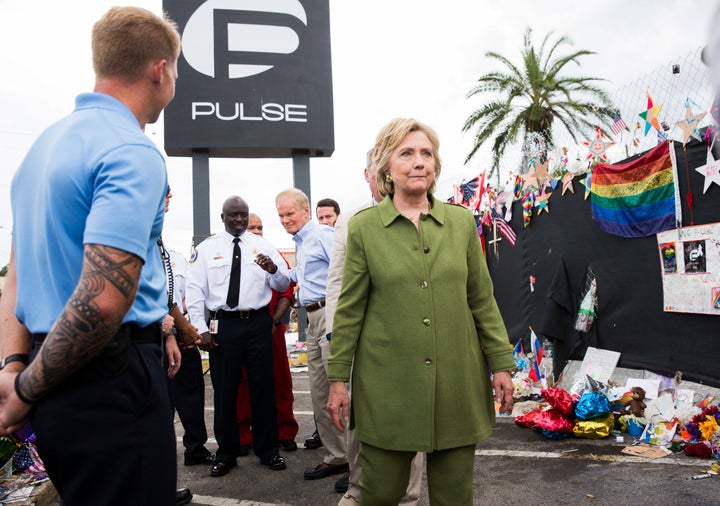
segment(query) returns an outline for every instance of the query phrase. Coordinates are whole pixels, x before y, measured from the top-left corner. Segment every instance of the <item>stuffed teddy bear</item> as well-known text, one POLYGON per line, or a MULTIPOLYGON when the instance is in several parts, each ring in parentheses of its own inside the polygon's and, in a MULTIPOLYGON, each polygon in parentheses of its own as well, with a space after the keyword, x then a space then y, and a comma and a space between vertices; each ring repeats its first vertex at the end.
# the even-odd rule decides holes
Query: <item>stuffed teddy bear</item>
POLYGON ((645 394, 645 390, 640 387, 636 386, 631 388, 631 400, 627 401, 624 405, 630 409, 624 409, 625 413, 631 414, 639 418, 644 415, 644 410, 647 406, 644 402, 645 394))

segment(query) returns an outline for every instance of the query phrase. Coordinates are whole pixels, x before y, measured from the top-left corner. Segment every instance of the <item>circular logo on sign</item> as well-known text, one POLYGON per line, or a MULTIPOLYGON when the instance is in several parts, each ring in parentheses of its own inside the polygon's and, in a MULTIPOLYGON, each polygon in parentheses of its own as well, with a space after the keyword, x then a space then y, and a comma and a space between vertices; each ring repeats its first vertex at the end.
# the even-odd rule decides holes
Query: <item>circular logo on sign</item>
POLYGON ((248 77, 262 73, 274 67, 272 63, 265 64, 257 62, 262 60, 262 55, 276 55, 291 54, 299 47, 300 38, 297 32, 290 27, 279 24, 264 24, 257 21, 257 14, 278 14, 289 15, 299 20, 303 25, 307 26, 307 16, 302 4, 297 0, 207 0, 189 18, 182 35, 182 49, 183 55, 188 64, 197 71, 210 77, 215 77, 217 55, 238 54, 252 54, 252 62, 227 62, 227 76, 232 79, 248 77), (216 31, 219 27, 226 32, 227 47, 216 47, 216 31), (247 22, 243 22, 243 14, 247 14, 247 22))

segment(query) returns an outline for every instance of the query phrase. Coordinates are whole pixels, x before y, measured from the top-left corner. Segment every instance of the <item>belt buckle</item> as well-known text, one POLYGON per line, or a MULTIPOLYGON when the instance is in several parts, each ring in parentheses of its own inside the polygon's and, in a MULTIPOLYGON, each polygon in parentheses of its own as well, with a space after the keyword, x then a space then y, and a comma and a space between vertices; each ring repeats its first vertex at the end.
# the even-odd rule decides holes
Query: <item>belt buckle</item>
POLYGON ((240 310, 238 311, 239 315, 239 318, 243 319, 247 319, 251 317, 250 316, 251 310, 240 310))

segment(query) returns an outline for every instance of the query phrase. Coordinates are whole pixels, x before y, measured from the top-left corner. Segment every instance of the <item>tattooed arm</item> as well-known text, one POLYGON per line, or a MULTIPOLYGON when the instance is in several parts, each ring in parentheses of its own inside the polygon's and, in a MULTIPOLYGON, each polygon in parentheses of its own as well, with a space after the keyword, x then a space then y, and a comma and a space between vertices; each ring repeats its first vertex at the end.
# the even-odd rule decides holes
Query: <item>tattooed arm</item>
POLYGON ((20 375, 14 386, 15 373, 0 374, 0 432, 14 428, 26 417, 31 406, 21 400, 18 394, 27 401, 34 402, 58 385, 72 373, 98 355, 119 329, 123 318, 134 302, 143 261, 135 255, 115 248, 88 243, 84 249, 83 265, 79 283, 46 338, 37 357, 20 375))

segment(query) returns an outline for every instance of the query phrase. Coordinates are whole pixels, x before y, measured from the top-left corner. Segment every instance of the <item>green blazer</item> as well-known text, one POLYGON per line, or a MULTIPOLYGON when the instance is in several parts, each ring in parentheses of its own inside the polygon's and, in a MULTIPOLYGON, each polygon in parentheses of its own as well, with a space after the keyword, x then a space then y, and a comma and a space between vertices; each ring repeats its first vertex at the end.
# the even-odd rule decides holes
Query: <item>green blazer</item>
POLYGON ((509 371, 515 367, 506 330, 494 298, 492 282, 484 259, 472 213, 464 208, 433 199, 430 214, 421 217, 419 230, 396 210, 391 199, 387 196, 380 204, 359 212, 349 220, 347 246, 342 287, 334 320, 328 375, 330 381, 348 381, 352 372, 351 424, 355 427, 357 440, 383 449, 427 452, 470 445, 489 437, 496 419, 489 372, 509 371))

